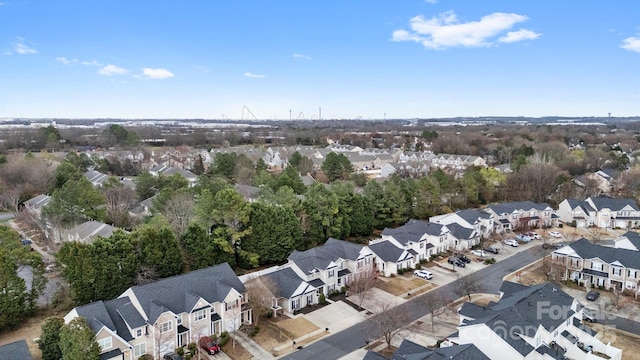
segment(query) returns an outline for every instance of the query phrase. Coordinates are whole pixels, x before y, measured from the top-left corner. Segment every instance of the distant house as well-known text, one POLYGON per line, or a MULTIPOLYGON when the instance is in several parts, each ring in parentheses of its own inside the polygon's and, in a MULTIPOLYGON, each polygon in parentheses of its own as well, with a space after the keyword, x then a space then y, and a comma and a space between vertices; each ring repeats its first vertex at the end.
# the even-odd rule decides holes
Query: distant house
POLYGON ((431 217, 429 221, 445 225, 456 224, 464 228, 474 230, 478 235, 487 237, 492 234, 494 227, 494 219, 489 212, 473 209, 466 209, 464 210, 460 210, 455 212, 431 217))
POLYGON ((110 178, 107 174, 104 174, 94 170, 89 170, 84 173, 85 178, 91 182, 94 187, 102 187, 105 182, 110 178))
POLYGON ((530 201, 523 201, 521 202, 509 202, 489 205, 483 210, 491 215, 493 219, 495 232, 500 233, 512 230, 522 230, 530 228, 538 228, 548 226, 553 227, 558 226, 558 215, 556 215, 555 210, 545 203, 534 203, 530 201))
POLYGON ((416 261, 427 259, 432 255, 449 250, 451 244, 450 237, 450 231, 447 226, 423 220, 410 219, 406 224, 396 228, 385 228, 380 235, 383 240, 393 238, 406 249, 415 252, 416 261))
POLYGON ((119 228, 97 221, 87 221, 70 229, 62 231, 62 238, 58 240, 65 242, 72 242, 91 243, 98 237, 109 238, 119 228))
POLYGON ((34 360, 29 350, 26 340, 22 339, 5 345, 0 345, 0 360, 34 360))
POLYGON ((258 187, 247 185, 239 184, 235 183, 234 188, 238 193, 240 193, 245 200, 252 203, 256 201, 262 191, 262 189, 258 187))
POLYGON ((467 302, 458 310, 460 317, 460 324, 457 332, 447 337, 440 347, 456 346, 472 344, 489 359, 581 359, 587 360, 604 359, 621 360, 622 351, 597 339, 593 331, 582 324, 583 306, 571 296, 559 289, 557 285, 549 283, 530 286, 504 282, 500 290, 502 296, 498 302, 490 302, 486 307, 467 302))
POLYGON ((571 224, 575 221, 576 227, 588 227, 593 226, 603 228, 633 228, 640 227, 640 210, 633 199, 621 198, 597 197, 591 197, 583 201, 572 199, 566 199, 559 204, 558 215, 561 221, 571 224))
POLYGON ((198 176, 191 172, 191 171, 179 168, 162 165, 160 166, 156 166, 149 169, 149 173, 150 173, 154 176, 171 176, 175 174, 178 174, 186 179, 189 183, 189 187, 193 187, 197 182, 198 176))
POLYGON ((40 218, 41 212, 44 207, 51 201, 51 197, 47 195, 41 194, 24 202, 25 209, 33 216, 36 218, 40 218))
POLYGON ((72 309, 64 318, 66 324, 78 317, 85 318, 92 330, 101 349, 100 359, 136 360, 143 355, 148 354, 156 358, 199 339, 206 335, 219 335, 224 331, 234 331, 243 324, 252 322, 252 312, 247 303, 246 289, 228 264, 224 263, 219 265, 164 279, 145 285, 131 287, 116 299, 95 302, 72 309))

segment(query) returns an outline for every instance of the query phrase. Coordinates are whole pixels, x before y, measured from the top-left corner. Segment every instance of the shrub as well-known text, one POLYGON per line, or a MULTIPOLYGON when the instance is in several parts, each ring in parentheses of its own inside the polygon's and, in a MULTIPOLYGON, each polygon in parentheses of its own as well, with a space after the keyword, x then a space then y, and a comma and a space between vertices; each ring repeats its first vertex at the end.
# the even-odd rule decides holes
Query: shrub
POLYGON ((248 335, 251 337, 253 337, 259 333, 260 329, 258 326, 255 326, 252 330, 250 334, 248 335))
POLYGON ((422 267, 422 266, 419 262, 417 265, 416 263, 415 269, 421 269, 422 267))
POLYGON ((145 354, 141 356, 137 359, 140 360, 153 360, 153 356, 149 354, 145 354))
POLYGON ((181 356, 185 355, 184 354, 184 347, 179 347, 175 349, 175 353, 181 356))
POLYGON ((440 348, 442 343, 444 340, 438 340, 436 343, 436 348, 440 348))
POLYGON ((187 348, 189 349, 190 354, 195 354, 197 352, 198 348, 197 344, 194 342, 187 344, 187 348))
POLYGON ((346 286, 342 286, 340 290, 341 295, 342 294, 345 294, 346 292, 346 286))
POLYGON ((319 304, 323 305, 326 304, 326 298, 324 294, 320 294, 319 298, 318 300, 319 304))
POLYGON ((222 348, 229 340, 229 333, 226 331, 225 331, 221 333, 219 339, 218 343, 222 348))
POLYGON ((430 256, 429 261, 432 261, 437 258, 438 255, 434 254, 430 256))
POLYGON ((495 264, 496 262, 495 258, 484 259, 484 264, 488 265, 495 264))

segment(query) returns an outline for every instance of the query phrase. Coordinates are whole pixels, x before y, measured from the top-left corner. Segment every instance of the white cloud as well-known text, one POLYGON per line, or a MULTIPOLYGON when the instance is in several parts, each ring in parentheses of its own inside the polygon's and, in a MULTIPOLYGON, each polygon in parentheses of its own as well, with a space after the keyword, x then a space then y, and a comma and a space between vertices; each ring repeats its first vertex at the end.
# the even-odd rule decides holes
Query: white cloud
POLYGON ((165 79, 170 78, 175 76, 173 73, 168 70, 164 68, 159 68, 155 69, 151 68, 144 68, 143 71, 143 76, 148 78, 151 79, 165 79))
POLYGON ((264 75, 256 74, 249 72, 245 72, 244 75, 245 77, 254 78, 263 78, 266 76, 264 75))
POLYGON ((78 62, 78 60, 76 59, 68 59, 65 57, 58 57, 54 59, 56 60, 55 61, 66 65, 70 65, 70 64, 78 62))
POLYGON ((80 64, 87 66, 102 66, 102 64, 101 64, 95 60, 91 60, 93 61, 80 61, 80 64))
POLYGON ((21 55, 36 54, 37 50, 25 39, 21 37, 17 37, 17 41, 11 45, 13 45, 13 49, 5 49, 3 53, 6 55, 20 54, 21 55))
POLYGON ((311 60, 313 59, 309 56, 302 54, 298 53, 294 53, 293 56, 294 59, 302 59, 311 60))
MULTIPOLYGON (((430 49, 439 49, 451 47, 487 47, 492 45, 496 37, 508 30, 518 23, 528 20, 527 16, 511 13, 503 13, 497 12, 484 16, 478 21, 460 22, 454 11, 449 11, 427 20, 421 15, 411 18, 409 22, 411 31, 403 30, 395 30, 392 35, 392 41, 410 41, 417 42, 430 49)), ((509 40, 520 37, 517 41, 530 39, 532 35, 540 35, 528 30, 522 29, 510 35, 508 34, 502 37, 509 40), (524 33, 524 31, 532 33, 524 33)))
POLYGON ((630 38, 623 39, 623 43, 620 47, 627 50, 636 52, 640 52, 640 37, 628 37, 630 38))
POLYGON ((98 70, 98 74, 107 76, 118 75, 123 75, 127 73, 128 71, 115 65, 110 64, 103 67, 98 70))
POLYGON ((431 4, 435 4, 439 1, 437 0, 423 0, 427 3, 431 4))
POLYGON ((501 37, 497 40, 500 42, 507 43, 511 43, 526 40, 533 40, 541 36, 541 34, 525 29, 521 29, 517 31, 509 32, 504 36, 501 37))

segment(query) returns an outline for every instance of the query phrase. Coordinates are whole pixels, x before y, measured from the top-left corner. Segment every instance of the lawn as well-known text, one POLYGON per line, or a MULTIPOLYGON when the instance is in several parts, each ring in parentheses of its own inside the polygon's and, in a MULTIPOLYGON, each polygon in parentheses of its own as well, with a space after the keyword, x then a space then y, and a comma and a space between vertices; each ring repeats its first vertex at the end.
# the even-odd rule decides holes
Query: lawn
POLYGON ((414 289, 427 284, 425 280, 415 277, 408 278, 401 275, 400 276, 394 277, 385 278, 384 280, 380 279, 376 279, 373 286, 392 294, 396 296, 399 296, 414 289))
POLYGON ((222 351, 230 358, 233 360, 249 360, 254 356, 246 350, 245 350, 237 341, 234 348, 233 344, 233 340, 231 337, 228 342, 222 347, 222 351))
POLYGON ((318 327, 309 321, 302 317, 294 318, 280 318, 276 321, 270 320, 262 320, 259 325, 260 331, 253 339, 262 347, 269 351, 273 351, 274 348, 287 343, 292 343, 295 339, 319 329, 318 327))

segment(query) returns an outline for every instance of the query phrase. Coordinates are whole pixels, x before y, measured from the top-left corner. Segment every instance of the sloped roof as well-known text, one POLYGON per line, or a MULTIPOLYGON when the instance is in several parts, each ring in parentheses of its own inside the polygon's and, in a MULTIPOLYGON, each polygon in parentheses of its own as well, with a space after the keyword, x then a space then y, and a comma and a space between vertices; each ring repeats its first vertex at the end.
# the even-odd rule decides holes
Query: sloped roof
MULTIPOLYGON (((463 325, 484 324, 491 329, 506 342, 521 354, 525 356, 535 349, 525 341, 512 334, 507 334, 503 329, 524 329, 524 336, 533 336, 536 329, 540 326, 544 327, 547 331, 551 331, 561 325, 566 319, 566 317, 553 315, 548 312, 541 313, 538 308, 538 302, 542 301, 549 306, 560 306, 564 309, 570 309, 574 301, 573 297, 560 290, 555 284, 545 283, 524 288, 511 292, 517 288, 511 285, 503 286, 500 290, 506 290, 502 298, 496 303, 491 303, 483 309, 476 305, 464 305, 461 309, 461 314, 474 319, 463 325)), ((573 316, 573 311, 569 310, 566 316, 573 316)))
POLYGON ((579 208, 586 214, 587 214, 592 211, 596 210, 592 208, 590 204, 585 201, 583 201, 575 199, 565 199, 572 210, 579 208))
POLYGON ((539 210, 543 210, 550 207, 545 203, 536 203, 529 201, 522 201, 520 202, 511 202, 495 204, 488 205, 487 207, 497 214, 512 213, 516 211, 523 210, 527 211, 533 209, 539 210))
POLYGON ((241 294, 245 292, 245 287, 227 263, 218 265, 163 279, 150 284, 132 287, 131 289, 136 296, 151 323, 154 323, 158 316, 164 311, 169 310, 177 314, 192 311, 185 296, 187 292, 198 295, 209 303, 222 302, 233 288, 241 294))
POLYGON ((45 206, 51 201, 51 197, 47 195, 41 194, 42 195, 37 195, 37 196, 24 202, 25 205, 31 207, 35 209, 39 209, 45 206))
POLYGON ((0 346, 0 360, 17 360, 15 359, 24 360, 32 360, 33 358, 29 350, 26 340, 22 339, 5 345, 0 346))
POLYGON ((258 197, 262 190, 261 188, 253 186, 241 184, 236 183, 235 185, 234 183, 234 189, 239 193, 246 199, 255 199, 258 197))
POLYGON ((294 294, 301 284, 305 283, 291 268, 287 267, 265 275, 269 279, 274 282, 275 288, 271 289, 276 297, 289 298, 294 294))
POLYGON ((400 258, 404 251, 405 250, 401 248, 386 240, 375 243, 369 244, 369 249, 373 252, 381 259, 386 262, 397 262, 400 258))
POLYGON ((623 248, 619 248, 597 245, 590 242, 586 238, 581 238, 568 246, 579 256, 584 259, 588 259, 599 258, 610 264, 616 262, 616 261, 626 267, 636 269, 640 267, 640 252, 623 248))
POLYGON ((457 345, 446 347, 436 348, 432 350, 406 339, 405 338, 391 358, 393 360, 447 360, 451 359, 456 360, 489 360, 489 358, 480 351, 475 345, 471 344, 457 345))
POLYGON ((304 251, 294 251, 289 255, 288 259, 292 261, 302 270, 306 273, 308 273, 316 269, 326 269, 330 263, 340 259, 345 259, 356 260, 364 246, 333 238, 329 238, 323 245, 304 251))
POLYGON ((456 214, 469 223, 473 225, 478 219, 487 219, 491 217, 490 214, 486 213, 486 212, 475 209, 466 209, 464 210, 458 211, 454 214, 456 214))
POLYGON ((620 198, 598 197, 588 198, 586 202, 590 202, 596 209, 603 209, 607 208, 616 211, 620 210, 627 206, 631 207, 632 209, 636 211, 640 210, 637 206, 634 200, 625 198, 620 198))
POLYGON ((80 241, 87 242, 91 241, 99 236, 105 238, 110 237, 118 228, 111 225, 107 224, 97 221, 87 221, 69 230, 69 233, 78 235, 80 241))
POLYGON ((85 178, 87 178, 90 182, 99 184, 103 184, 104 182, 108 180, 109 176, 106 174, 93 170, 89 170, 84 173, 85 178))
POLYGON ((447 225, 447 228, 450 229, 452 235, 459 240, 467 240, 471 239, 473 234, 474 234, 474 230, 464 227, 461 225, 457 223, 452 223, 447 225))
POLYGON ((636 249, 640 250, 640 234, 636 232, 632 231, 629 231, 622 235, 622 236, 626 237, 632 245, 636 247, 636 249))
POLYGON ((445 225, 422 220, 410 219, 406 224, 396 228, 385 228, 381 234, 391 236, 402 244, 406 244, 409 242, 417 242, 424 235, 440 236, 445 225))

